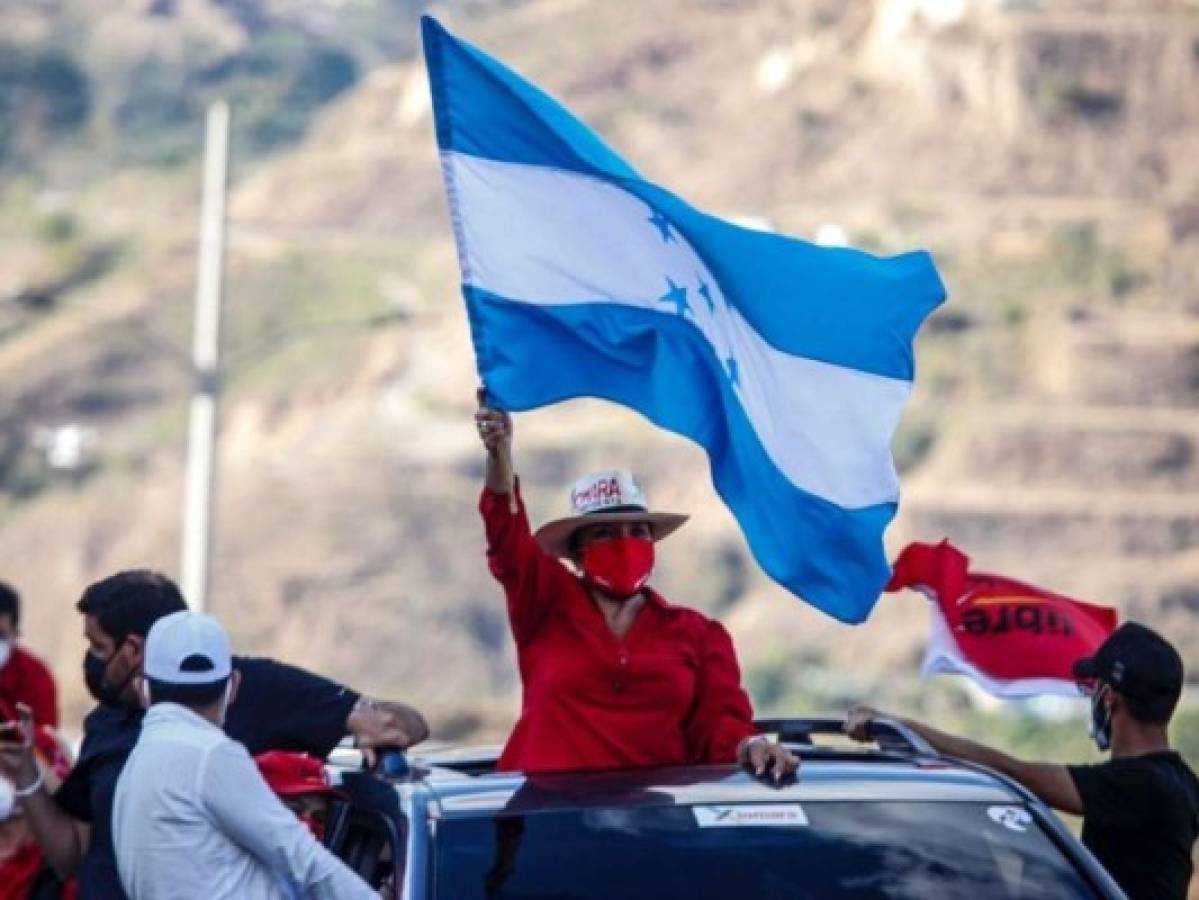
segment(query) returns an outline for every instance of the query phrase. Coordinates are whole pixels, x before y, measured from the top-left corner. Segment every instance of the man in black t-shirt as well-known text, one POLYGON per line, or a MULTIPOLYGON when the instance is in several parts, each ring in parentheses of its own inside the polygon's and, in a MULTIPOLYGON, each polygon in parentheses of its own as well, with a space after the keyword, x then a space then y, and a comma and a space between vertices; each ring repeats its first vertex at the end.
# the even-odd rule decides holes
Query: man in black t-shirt
POLYGON ((1145 626, 1129 622, 1116 630, 1091 658, 1080 660, 1074 667, 1075 675, 1092 689, 1092 734, 1101 750, 1111 749, 1112 759, 1096 766, 1068 766, 1084 815, 1082 839, 1132 899, 1185 897, 1192 873, 1192 850, 1199 831, 1199 780, 1168 742, 1167 727, 1182 692, 1184 675, 1181 657, 1169 643, 1145 626))
MULTIPOLYGON (((125 897, 117 870, 111 832, 111 812, 117 779, 139 736, 143 712, 140 700, 141 669, 146 634, 156 620, 187 607, 176 586, 168 578, 149 571, 120 572, 87 588, 77 605, 89 646, 83 667, 88 688, 99 704, 85 719, 83 741, 75 768, 53 796, 46 792, 19 741, 0 741, 0 772, 8 775, 23 793, 26 817, 50 864, 62 876, 78 875, 79 900, 120 900, 125 897)), ((352 690, 317 675, 267 659, 239 657, 233 663, 242 674, 238 698, 228 708, 224 730, 254 755, 271 749, 302 751, 323 759, 347 733, 353 734, 360 746, 408 746, 427 738, 428 728, 419 713, 403 704, 368 701, 352 690)))
POLYGON ((1167 727, 1181 694, 1184 675, 1182 661, 1176 650, 1157 633, 1133 621, 1120 626, 1091 657, 1076 662, 1073 672, 1091 694, 1091 734, 1101 750, 1111 750, 1111 760, 1097 765, 1069 766, 1024 761, 972 741, 942 732, 916 720, 885 715, 863 705, 849 711, 846 732, 857 740, 870 740, 869 725, 876 717, 899 720, 923 737, 940 753, 985 765, 1013 778, 1053 808, 1083 817, 1082 840, 1131 900, 1184 900, 1192 873, 1192 851, 1199 832, 1199 780, 1168 742, 1167 727))

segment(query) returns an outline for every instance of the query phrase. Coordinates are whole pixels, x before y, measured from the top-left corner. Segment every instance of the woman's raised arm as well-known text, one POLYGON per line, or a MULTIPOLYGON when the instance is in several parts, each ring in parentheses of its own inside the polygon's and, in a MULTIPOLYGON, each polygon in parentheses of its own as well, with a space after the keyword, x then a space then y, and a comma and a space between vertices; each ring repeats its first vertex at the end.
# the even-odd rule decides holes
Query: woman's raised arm
POLYGON ((555 601, 573 578, 560 563, 541 548, 532 534, 513 468, 511 451, 512 421, 508 413, 486 406, 486 389, 480 388, 478 394, 479 405, 475 419, 480 438, 486 450, 485 484, 480 506, 486 532, 488 565, 492 574, 504 587, 512 631, 518 644, 528 641, 538 630, 555 601))

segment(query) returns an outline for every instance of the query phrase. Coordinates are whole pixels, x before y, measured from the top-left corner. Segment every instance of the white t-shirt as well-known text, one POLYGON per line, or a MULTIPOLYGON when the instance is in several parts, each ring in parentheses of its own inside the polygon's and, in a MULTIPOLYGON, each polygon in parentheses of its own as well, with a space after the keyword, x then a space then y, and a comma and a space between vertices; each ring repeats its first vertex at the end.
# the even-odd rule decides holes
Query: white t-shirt
POLYGON ((291 884, 303 897, 358 900, 378 900, 368 885, 325 848, 270 790, 246 749, 213 724, 181 705, 157 702, 146 714, 138 741, 118 779, 113 806, 113 841, 121 881, 131 900, 282 900, 290 895, 285 886, 291 884))

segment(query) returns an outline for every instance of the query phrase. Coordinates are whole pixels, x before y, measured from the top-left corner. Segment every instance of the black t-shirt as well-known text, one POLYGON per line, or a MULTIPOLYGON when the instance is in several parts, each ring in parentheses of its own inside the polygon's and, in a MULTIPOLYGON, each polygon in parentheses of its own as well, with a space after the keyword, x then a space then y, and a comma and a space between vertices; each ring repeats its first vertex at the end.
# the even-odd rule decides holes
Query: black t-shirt
POLYGON ((1100 765, 1068 767, 1083 803, 1083 841, 1131 900, 1184 900, 1192 873, 1192 849, 1199 832, 1199 780, 1175 751, 1160 751, 1133 757, 1116 758, 1100 765))
MULTIPOLYGON (((324 759, 345 734, 345 722, 360 695, 325 678, 268 659, 236 657, 233 665, 243 675, 238 695, 227 711, 225 730, 230 737, 241 742, 252 755, 271 749, 302 751, 324 759)), ((84 721, 84 738, 76 764, 55 795, 60 805, 74 818, 91 824, 91 839, 78 873, 79 900, 120 900, 125 897, 118 874, 111 833, 111 814, 117 780, 140 732, 143 713, 100 704, 84 721)))

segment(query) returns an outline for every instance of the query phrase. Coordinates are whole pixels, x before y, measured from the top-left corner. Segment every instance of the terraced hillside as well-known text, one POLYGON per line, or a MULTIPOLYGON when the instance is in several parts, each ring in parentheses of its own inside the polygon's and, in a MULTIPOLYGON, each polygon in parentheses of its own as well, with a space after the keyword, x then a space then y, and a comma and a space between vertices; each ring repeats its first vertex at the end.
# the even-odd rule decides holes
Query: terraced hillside
MULTIPOLYGON (((1193 2, 662 0, 655 2, 527 2, 441 5, 446 21, 570 102, 641 170, 708 209, 809 236, 834 223, 857 245, 884 254, 926 245, 938 256, 953 298, 920 339, 918 390, 896 445, 906 492, 891 543, 949 536, 983 566, 1107 602, 1172 630, 1199 672, 1199 632, 1195 632, 1199 406, 1199 12, 1193 2)), ((263 154, 243 146, 235 162, 229 257, 227 359, 213 609, 230 621, 240 646, 318 667, 366 688, 419 698, 442 734, 501 732, 513 715, 517 685, 499 595, 484 573, 474 504, 481 468, 470 418, 474 381, 420 67, 397 40, 396 61, 364 64, 356 83, 319 108, 299 140, 263 154)), ((23 585, 32 605, 26 634, 59 666, 73 713, 84 701, 72 677, 82 645, 66 607, 88 579, 122 565, 148 564, 176 571, 189 316, 198 179, 194 160, 117 160, 83 168, 63 162, 4 181, 0 214, 8 270, 37 285, 98 247, 114 252, 101 272, 55 293, 50 308, 5 300, 0 319, 0 573, 23 585), (45 469, 34 434, 67 421, 96 430, 94 468, 65 478, 45 469)), ((926 625, 919 597, 885 597, 869 624, 853 630, 813 613, 761 578, 709 486, 701 454, 619 410, 581 402, 520 417, 517 456, 536 518, 558 512, 568 479, 591 467, 630 462, 644 473, 659 504, 695 512, 693 524, 664 547, 660 585, 667 594, 717 612, 733 629, 760 706, 835 705, 863 695, 966 714, 960 690, 920 688, 915 675, 926 625)), ((230 6, 178 3, 239 45, 253 29, 230 6)), ((150 15, 130 2, 122 16, 150 15)))
POLYGON ((908 481, 903 529, 910 534, 946 533, 966 547, 985 547, 987 564, 1002 570, 1040 573, 1044 580, 1084 596, 1119 601, 1127 616, 1152 619, 1193 649, 1199 638, 1194 582, 1199 551, 1199 443, 1199 319, 1171 313, 1108 314, 1062 324, 1042 350, 1046 360, 1017 402, 995 402, 953 423, 939 451, 908 481))

